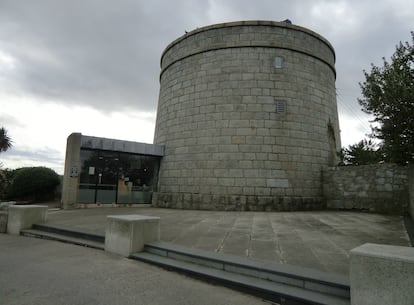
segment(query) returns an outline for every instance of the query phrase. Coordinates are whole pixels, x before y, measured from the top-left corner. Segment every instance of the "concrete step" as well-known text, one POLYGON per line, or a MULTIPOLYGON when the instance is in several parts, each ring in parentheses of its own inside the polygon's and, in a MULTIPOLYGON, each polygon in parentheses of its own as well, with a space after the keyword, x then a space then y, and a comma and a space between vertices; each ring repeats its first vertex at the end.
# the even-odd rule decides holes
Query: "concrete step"
POLYGON ((104 250, 104 236, 72 230, 61 228, 42 225, 33 225, 32 229, 27 229, 21 230, 20 234, 24 236, 53 240, 84 246, 92 248, 104 250))
POLYGON ((105 243, 105 237, 106 236, 93 233, 71 229, 53 226, 42 224, 35 224, 32 226, 32 230, 33 229, 46 232, 55 233, 61 235, 78 238, 93 241, 100 243, 105 243))
POLYGON ((146 245, 143 253, 132 254, 132 258, 155 264, 166 268, 175 270, 211 280, 217 281, 232 287, 267 298, 273 301, 279 302, 283 299, 290 300, 289 304, 350 304, 349 282, 347 278, 310 269, 264 262, 254 261, 244 258, 215 253, 194 249, 190 249, 166 243, 159 242, 146 245))
MULTIPOLYGON (((350 305, 349 282, 347 278, 340 276, 300 267, 276 264, 271 262, 255 261, 245 258, 183 247, 167 243, 157 242, 145 245, 144 252, 133 254, 131 258, 161 266, 168 269, 174 270, 211 281, 218 282, 231 288, 243 291, 281 304, 298 305, 310 304, 337 305, 350 305)), ((34 225, 32 229, 21 230, 21 235, 54 240, 104 250, 105 236, 63 228, 46 225, 34 225)))

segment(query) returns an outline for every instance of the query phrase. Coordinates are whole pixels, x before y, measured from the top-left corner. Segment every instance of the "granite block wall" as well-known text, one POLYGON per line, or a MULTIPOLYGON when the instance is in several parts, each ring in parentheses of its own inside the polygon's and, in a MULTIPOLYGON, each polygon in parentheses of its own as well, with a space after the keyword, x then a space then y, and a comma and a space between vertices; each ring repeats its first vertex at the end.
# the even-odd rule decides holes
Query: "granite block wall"
POLYGON ((165 152, 160 169, 158 190, 153 197, 153 205, 160 207, 231 210, 279 210, 318 209, 324 206, 321 181, 323 168, 335 163, 336 151, 340 149, 340 143, 335 88, 335 55, 330 43, 314 32, 297 26, 274 22, 252 21, 215 25, 197 29, 172 42, 163 53, 161 61, 160 90, 154 144, 165 144, 165 152), (279 67, 275 64, 276 59, 283 64, 279 67))
POLYGON ((408 179, 408 166, 401 166, 394 164, 376 164, 372 165, 333 167, 323 170, 323 184, 324 194, 327 204, 327 208, 336 209, 353 210, 402 215, 408 212, 409 202, 408 179))

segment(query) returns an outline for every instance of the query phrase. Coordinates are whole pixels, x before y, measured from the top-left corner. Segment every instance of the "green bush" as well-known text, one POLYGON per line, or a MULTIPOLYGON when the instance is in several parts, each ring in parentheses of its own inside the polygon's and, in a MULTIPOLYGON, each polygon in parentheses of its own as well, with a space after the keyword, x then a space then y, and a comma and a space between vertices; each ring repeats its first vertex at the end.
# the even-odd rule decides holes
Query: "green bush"
POLYGON ((9 187, 12 180, 13 175, 13 171, 9 169, 2 169, 1 164, 0 162, 0 200, 5 198, 6 192, 9 187))
POLYGON ((37 202, 50 200, 54 198, 56 187, 61 183, 58 174, 51 169, 44 167, 27 167, 25 168, 21 168, 14 171, 12 180, 7 192, 7 198, 15 200, 25 200, 37 202))

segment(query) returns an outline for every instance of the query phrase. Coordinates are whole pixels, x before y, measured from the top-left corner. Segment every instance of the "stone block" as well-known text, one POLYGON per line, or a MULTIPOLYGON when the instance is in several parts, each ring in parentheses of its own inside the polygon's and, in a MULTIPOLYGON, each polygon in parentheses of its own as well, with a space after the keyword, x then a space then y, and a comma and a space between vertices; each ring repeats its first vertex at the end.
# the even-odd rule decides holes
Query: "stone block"
POLYGON ((285 188, 287 188, 289 187, 289 183, 287 179, 266 179, 267 187, 285 188))
POLYGON ((21 230, 31 228, 33 224, 45 223, 47 219, 48 206, 38 205, 13 205, 8 208, 8 212, 7 233, 15 235, 19 235, 21 230))
POLYGON ((159 224, 160 218, 156 217, 139 215, 109 215, 107 218, 105 237, 105 249, 106 251, 122 255, 127 257, 133 253, 142 251, 145 243, 156 241, 160 240, 160 228, 159 224))
POLYGON ((366 305, 389 304, 408 305, 414 303, 414 291, 413 287, 414 279, 414 248, 408 247, 373 244, 365 244, 350 251, 350 255, 351 305, 366 305))
POLYGON ((0 209, 0 233, 6 233, 7 231, 7 223, 8 215, 6 211, 1 211, 0 209))

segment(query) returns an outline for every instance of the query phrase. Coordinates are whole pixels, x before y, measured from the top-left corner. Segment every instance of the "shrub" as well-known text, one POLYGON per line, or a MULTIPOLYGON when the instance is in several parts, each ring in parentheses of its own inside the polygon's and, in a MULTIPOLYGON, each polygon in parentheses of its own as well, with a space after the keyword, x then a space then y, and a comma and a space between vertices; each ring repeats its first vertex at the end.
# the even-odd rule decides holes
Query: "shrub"
POLYGON ((9 169, 3 169, 1 166, 1 162, 0 165, 0 199, 4 199, 5 197, 6 190, 8 189, 12 179, 13 173, 13 171, 9 169))
POLYGON ((27 167, 25 168, 21 168, 14 171, 12 180, 7 192, 7 198, 17 200, 42 201, 50 200, 54 198, 56 187, 61 183, 58 174, 51 169, 44 167, 27 167))

